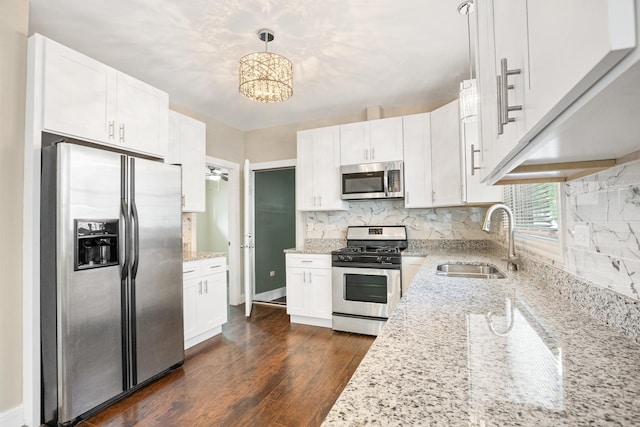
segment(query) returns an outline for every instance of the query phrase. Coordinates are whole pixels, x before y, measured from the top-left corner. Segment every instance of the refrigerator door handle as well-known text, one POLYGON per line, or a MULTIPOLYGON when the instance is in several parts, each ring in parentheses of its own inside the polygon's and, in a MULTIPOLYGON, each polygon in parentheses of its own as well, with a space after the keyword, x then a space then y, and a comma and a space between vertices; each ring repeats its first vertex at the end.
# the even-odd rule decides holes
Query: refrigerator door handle
POLYGON ((139 218, 137 209, 136 204, 134 199, 131 200, 132 213, 133 233, 134 257, 132 263, 132 279, 136 279, 138 269, 139 261, 139 218))
MULTIPOLYGON (((127 204, 125 200, 121 198, 121 227, 120 225, 121 241, 126 241, 126 237, 129 233, 129 222, 127 214, 128 210, 127 204)), ((120 254, 119 254, 121 262, 121 279, 122 281, 126 280, 128 276, 129 266, 127 252, 127 245, 120 245, 120 254)))

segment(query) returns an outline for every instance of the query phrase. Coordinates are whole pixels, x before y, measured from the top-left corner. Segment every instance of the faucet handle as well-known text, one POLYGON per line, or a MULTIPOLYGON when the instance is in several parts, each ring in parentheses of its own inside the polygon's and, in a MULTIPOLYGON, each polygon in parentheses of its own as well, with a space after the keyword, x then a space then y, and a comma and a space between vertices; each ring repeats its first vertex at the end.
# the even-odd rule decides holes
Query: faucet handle
POLYGON ((507 262, 507 270, 510 271, 516 271, 521 263, 521 259, 517 256, 512 258, 510 257, 500 259, 507 262))

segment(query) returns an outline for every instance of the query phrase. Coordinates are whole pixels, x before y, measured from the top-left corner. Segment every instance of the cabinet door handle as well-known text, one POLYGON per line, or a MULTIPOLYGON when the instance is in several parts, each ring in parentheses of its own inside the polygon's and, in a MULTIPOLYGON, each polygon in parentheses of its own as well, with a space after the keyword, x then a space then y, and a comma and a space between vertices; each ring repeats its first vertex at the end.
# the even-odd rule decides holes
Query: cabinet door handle
POLYGON ((114 133, 115 131, 115 121, 110 121, 108 125, 109 135, 109 139, 114 139, 115 135, 114 133))
POLYGON ((196 271, 194 270, 186 270, 188 271, 183 271, 183 274, 193 273, 196 271))
POLYGON ((312 272, 309 272, 309 283, 311 286, 312 282, 312 272))
POLYGON ((181 198, 181 204, 184 209, 185 206, 185 195, 182 195, 181 198))
POLYGON ((222 266, 220 265, 216 265, 214 266, 210 266, 210 269, 214 269, 219 268, 222 266))
POLYGON ((375 160, 375 148, 373 148, 375 147, 371 148, 371 160, 375 160))
POLYGON ((321 194, 319 197, 318 195, 318 207, 322 207, 322 201, 321 196, 322 198, 321 194))
POLYGON ((202 295, 202 281, 199 281, 198 284, 198 294, 201 295, 202 295))
POLYGON ((480 153, 480 150, 476 150, 474 146, 474 144, 471 144, 471 169, 471 175, 474 176, 475 174, 475 170, 479 170, 481 168, 475 166, 475 153, 480 153))
POLYGON ((509 106, 508 95, 508 90, 513 89, 514 86, 508 84, 508 75, 517 75, 521 74, 521 69, 514 69, 510 70, 508 69, 507 58, 501 58, 501 76, 502 106, 502 113, 501 118, 503 126, 516 120, 509 117, 509 112, 514 111, 522 111, 522 105, 509 106))
POLYGON ((125 125, 123 124, 121 124, 119 128, 119 138, 120 142, 124 142, 125 140, 125 125))
POLYGON ((410 203, 410 195, 409 191, 406 191, 405 194, 405 205, 409 205, 410 203))
POLYGON ((502 118, 503 111, 502 98, 502 79, 500 75, 496 76, 497 86, 497 134, 499 135, 503 134, 504 130, 502 118))
POLYGON ((204 283, 204 293, 207 294, 208 294, 208 280, 205 280, 204 283))
POLYGON ((314 261, 310 260, 301 260, 302 263, 311 263, 314 261))
POLYGON ((368 162, 369 158, 369 153, 368 149, 365 148, 364 150, 365 156, 365 160, 367 160, 368 162))

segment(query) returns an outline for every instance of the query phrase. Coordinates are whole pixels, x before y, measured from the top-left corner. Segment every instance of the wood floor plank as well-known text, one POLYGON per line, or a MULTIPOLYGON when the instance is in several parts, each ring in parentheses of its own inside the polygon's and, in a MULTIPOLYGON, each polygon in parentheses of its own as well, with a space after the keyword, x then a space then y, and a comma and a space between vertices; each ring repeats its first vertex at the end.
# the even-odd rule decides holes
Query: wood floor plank
POLYGON ((289 317, 280 306, 255 305, 250 319, 244 318, 244 306, 230 308, 228 321, 221 334, 186 351, 184 366, 86 420, 83 427, 147 427, 163 425, 172 426, 319 426, 373 342, 373 337, 337 332, 329 329, 289 323, 289 317))

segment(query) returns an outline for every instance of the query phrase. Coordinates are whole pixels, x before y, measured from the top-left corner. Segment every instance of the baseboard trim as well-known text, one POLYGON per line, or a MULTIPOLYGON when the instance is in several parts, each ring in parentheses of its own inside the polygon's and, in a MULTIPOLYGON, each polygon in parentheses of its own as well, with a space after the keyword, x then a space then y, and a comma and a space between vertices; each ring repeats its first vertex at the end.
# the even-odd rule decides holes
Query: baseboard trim
POLYGON ((254 300, 259 301, 270 301, 286 296, 286 287, 282 286, 284 287, 279 288, 269 291, 254 295, 254 300))
POLYGON ((23 426, 23 408, 21 404, 5 412, 0 412, 0 427, 18 427, 23 426))

